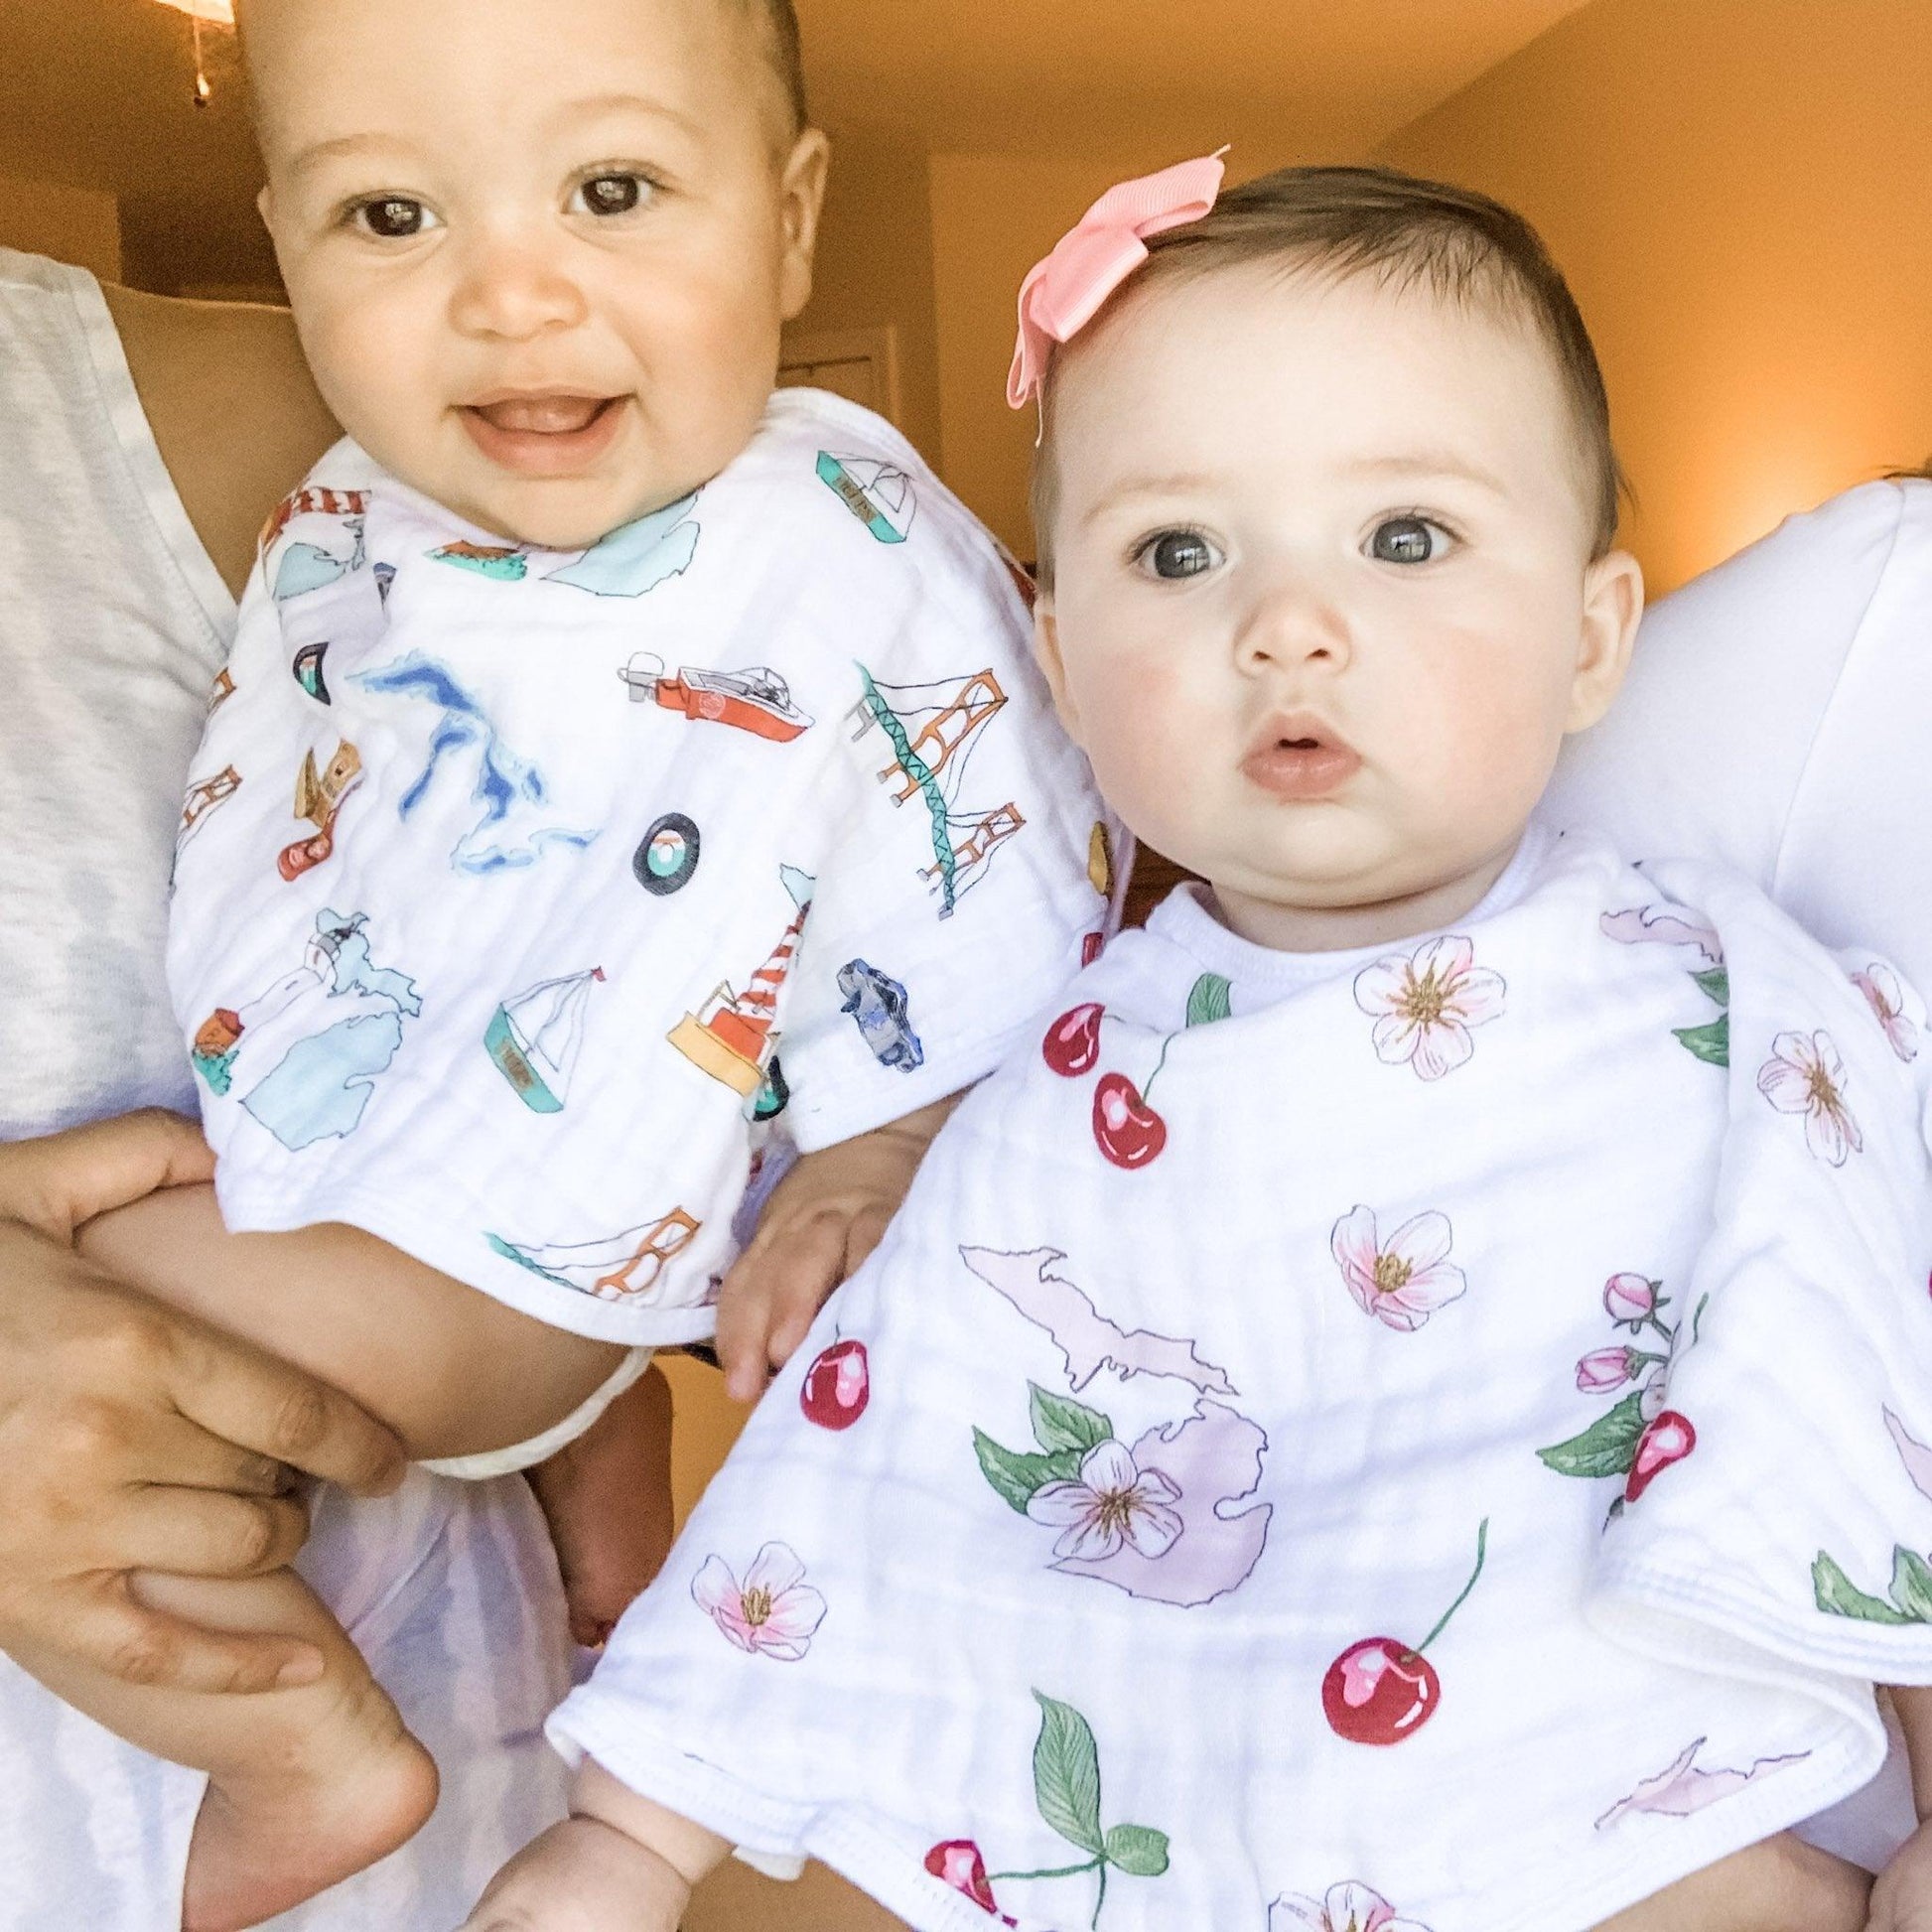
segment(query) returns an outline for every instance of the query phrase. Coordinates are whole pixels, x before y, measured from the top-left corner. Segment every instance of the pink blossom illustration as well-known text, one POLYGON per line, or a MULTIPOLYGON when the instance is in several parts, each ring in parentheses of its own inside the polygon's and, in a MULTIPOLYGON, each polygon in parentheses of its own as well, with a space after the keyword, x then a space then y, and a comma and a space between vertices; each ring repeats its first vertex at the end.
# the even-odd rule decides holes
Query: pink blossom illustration
POLYGON ((692 1583, 692 1597, 736 1648, 781 1661, 796 1661, 806 1654, 811 1638, 826 1614, 826 1603, 819 1591, 804 1583, 804 1566, 785 1544, 771 1541, 759 1550, 741 1583, 720 1556, 709 1556, 692 1583))
POLYGON ((1634 1272, 1621 1272, 1609 1278, 1605 1285, 1602 1299, 1606 1311, 1617 1325, 1629 1325, 1635 1332, 1651 1322, 1658 1309, 1661 1284, 1634 1272))
POLYGON ((1382 1244, 1373 1211, 1359 1204, 1333 1225, 1330 1248, 1350 1295, 1364 1311, 1401 1332, 1415 1332, 1433 1312, 1466 1293, 1463 1271, 1447 1262, 1453 1236, 1448 1216, 1436 1211, 1425 1212, 1404 1223, 1382 1244))
POLYGON ((1910 1062, 1916 1058, 1919 1040, 1919 1029, 1906 1013, 1904 994, 1895 973, 1883 961, 1873 961, 1866 969, 1850 974, 1852 981, 1864 997, 1895 1054, 1902 1061, 1910 1062))
POLYGON ((1364 1883, 1351 1881, 1331 1886, 1322 1898, 1290 1894, 1276 1899, 1269 1910, 1268 1932, 1298 1932, 1298 1928, 1310 1928, 1311 1932, 1430 1932, 1421 1922, 1400 1915, 1383 1896, 1364 1883))
POLYGON ((1372 1037, 1378 1057, 1387 1064, 1409 1064, 1423 1081, 1437 1080, 1468 1059, 1473 1051, 1471 1030, 1501 1015, 1507 987, 1501 974, 1475 965, 1473 943, 1464 936, 1447 935, 1429 941, 1408 955, 1391 954, 1362 970, 1354 980, 1354 996, 1359 1009, 1376 1019, 1372 1037))
POLYGON ((1882 1411, 1885 1424, 1909 1478, 1922 1495, 1932 1501, 1932 1448, 1915 1440, 1906 1430, 1900 1418, 1888 1408, 1882 1411))
POLYGON ((1803 1115, 1807 1145, 1814 1157, 1836 1167, 1843 1166, 1851 1153, 1863 1151, 1863 1136, 1845 1101, 1846 1071, 1838 1050, 1827 1032, 1791 1032, 1778 1035, 1772 1042, 1772 1054, 1756 1075, 1759 1090, 1778 1111, 1803 1115))
POLYGON ((1272 1506, 1247 1502, 1259 1485, 1268 1439, 1255 1423, 1218 1404, 1204 1401, 1192 1417, 1148 1431, 1131 1445, 1131 1459, 1142 1481, 1157 1477, 1173 1492, 1164 1508, 1179 1528, 1159 1553, 1124 1536, 1112 1555, 1100 1557, 1063 1556, 1052 1567, 1062 1573, 1095 1578, 1140 1598, 1186 1606, 1207 1602, 1237 1587, 1251 1574, 1265 1546, 1272 1506))
POLYGON ((1031 1520, 1065 1531, 1053 1548, 1056 1559, 1095 1562, 1111 1558, 1127 1546, 1146 1558, 1162 1558, 1181 1534, 1181 1519, 1171 1506, 1180 1493, 1173 1479, 1159 1469, 1140 1470, 1131 1452, 1116 1440, 1108 1440, 1086 1452, 1077 1479, 1048 1482, 1034 1493, 1026 1508, 1031 1520))
POLYGON ((1620 1389, 1640 1372, 1643 1359, 1638 1352, 1622 1345, 1596 1349, 1581 1357, 1576 1368, 1576 1386, 1584 1393, 1604 1393, 1620 1389))
POLYGON ((1756 1760, 1746 1769, 1724 1768, 1708 1770, 1697 1767, 1696 1760, 1708 1739, 1700 1736, 1663 1771, 1640 1782, 1635 1789, 1595 1821, 1595 1829, 1603 1832, 1635 1813, 1685 1818, 1785 1766, 1802 1761, 1811 1754, 1804 1752, 1756 1760))
POLYGON ((1722 966, 1725 960, 1719 933, 1701 915, 1682 907, 1652 905, 1600 915, 1600 928, 1606 936, 1622 944, 1652 944, 1695 947, 1710 968, 1722 966))

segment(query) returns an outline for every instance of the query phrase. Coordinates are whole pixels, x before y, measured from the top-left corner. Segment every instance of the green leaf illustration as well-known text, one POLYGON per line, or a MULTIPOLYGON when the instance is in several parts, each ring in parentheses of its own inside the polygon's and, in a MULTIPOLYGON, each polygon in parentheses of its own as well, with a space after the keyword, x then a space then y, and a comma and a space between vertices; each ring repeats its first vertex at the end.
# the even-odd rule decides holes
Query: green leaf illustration
POLYGON ((974 1448, 981 1469, 992 1488, 1019 1513, 1025 1514, 1034 1493, 1050 1481, 1076 1479, 1081 1458, 1077 1451, 1066 1450, 1048 1454, 1024 1453, 1007 1449, 975 1427, 974 1448))
POLYGON ((1030 1383, 1032 1427, 1041 1449, 1049 1453, 1069 1450, 1081 1455, 1114 1437, 1112 1424, 1105 1415, 1030 1383))
POLYGON ((1882 1600, 1860 1591, 1830 1556, 1820 1551, 1813 1568, 1815 1602, 1820 1611, 1884 1625, 1903 1625, 1919 1620, 1902 1612, 1882 1600))
POLYGON ((1893 1603, 1907 1617, 1916 1622, 1932 1622, 1932 1564, 1903 1546, 1894 1549, 1894 1567, 1889 1594, 1893 1603))
POLYGON ((1711 1000, 1721 1007, 1728 1007, 1730 996, 1727 968, 1722 966, 1693 974, 1694 981, 1711 1000))
POLYGON ((1211 1024, 1228 1018, 1231 1010, 1230 1002, 1231 984, 1224 976, 1205 972, 1193 983, 1187 1003, 1185 1021, 1187 1027, 1211 1024))
POLYGON ((1155 1829, 1134 1825, 1119 1825, 1106 1832, 1104 1844, 1105 1856, 1111 1863, 1129 1874, 1151 1877, 1163 1875, 1169 1866, 1169 1840, 1167 1835, 1155 1829))
POLYGON ((1633 1391, 1580 1435, 1537 1452, 1548 1467, 1565 1476, 1595 1478, 1628 1473, 1634 1461, 1636 1445, 1644 1430, 1640 1394, 1633 1391))
POLYGON ((1729 1062, 1728 1013, 1703 1027, 1672 1030, 1682 1044, 1698 1058, 1712 1065, 1727 1067, 1729 1062))
POLYGON ((1035 1691, 1035 1696, 1042 1711, 1042 1723, 1033 1755, 1036 1802, 1042 1820, 1057 1834, 1086 1853, 1103 1856, 1106 1848, 1100 1824, 1100 1784, 1097 1748, 1088 1721, 1070 1707, 1035 1691))

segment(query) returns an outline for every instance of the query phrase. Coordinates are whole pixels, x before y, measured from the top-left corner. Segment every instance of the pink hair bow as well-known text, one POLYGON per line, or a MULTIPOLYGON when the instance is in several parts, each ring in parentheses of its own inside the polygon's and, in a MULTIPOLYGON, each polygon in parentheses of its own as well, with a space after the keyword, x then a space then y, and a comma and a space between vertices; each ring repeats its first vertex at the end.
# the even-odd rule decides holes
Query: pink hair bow
POLYGON ((1020 409, 1040 389, 1053 343, 1069 343, 1148 256, 1145 238, 1201 218, 1212 209, 1224 175, 1223 150, 1212 156, 1181 163, 1152 175, 1118 184, 1101 197, 1043 260, 1030 270, 1019 295, 1019 338, 1007 387, 1010 405, 1020 409))

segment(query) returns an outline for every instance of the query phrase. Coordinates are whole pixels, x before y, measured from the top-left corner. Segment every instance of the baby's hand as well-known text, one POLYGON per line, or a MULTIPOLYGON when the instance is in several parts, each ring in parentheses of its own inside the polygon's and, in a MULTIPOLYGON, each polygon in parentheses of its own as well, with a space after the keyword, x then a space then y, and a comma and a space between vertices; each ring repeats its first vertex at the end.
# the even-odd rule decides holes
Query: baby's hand
POLYGON ((720 1292, 716 1345, 730 1394, 739 1401, 756 1401, 769 1376, 798 1346, 827 1298, 873 1251, 904 1196, 925 1150, 957 1102, 956 1095, 875 1131, 801 1157, 772 1193, 753 1239, 727 1277, 720 1292))
POLYGON ((1873 1885, 1866 1932, 1932 1932, 1932 1824, 1923 1825, 1900 1849, 1873 1885))
POLYGON ((608 1407, 593 1426, 552 1458, 527 1473, 548 1522, 564 1583, 573 1639, 588 1648, 603 1644, 621 1614, 662 1568, 673 1539, 670 1446, 672 1417, 669 1384, 654 1365, 608 1407))

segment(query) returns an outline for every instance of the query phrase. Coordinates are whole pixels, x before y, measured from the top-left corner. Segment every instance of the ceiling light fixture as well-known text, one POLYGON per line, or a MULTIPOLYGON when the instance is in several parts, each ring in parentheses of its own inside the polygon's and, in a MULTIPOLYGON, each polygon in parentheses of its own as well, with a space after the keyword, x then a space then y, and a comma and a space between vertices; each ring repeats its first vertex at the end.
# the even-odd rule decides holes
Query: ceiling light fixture
POLYGON ((209 23, 232 28, 234 19, 232 0, 161 0, 161 3, 191 16, 196 73, 194 98, 197 108, 206 108, 210 102, 212 90, 207 74, 203 49, 204 23, 209 23))

